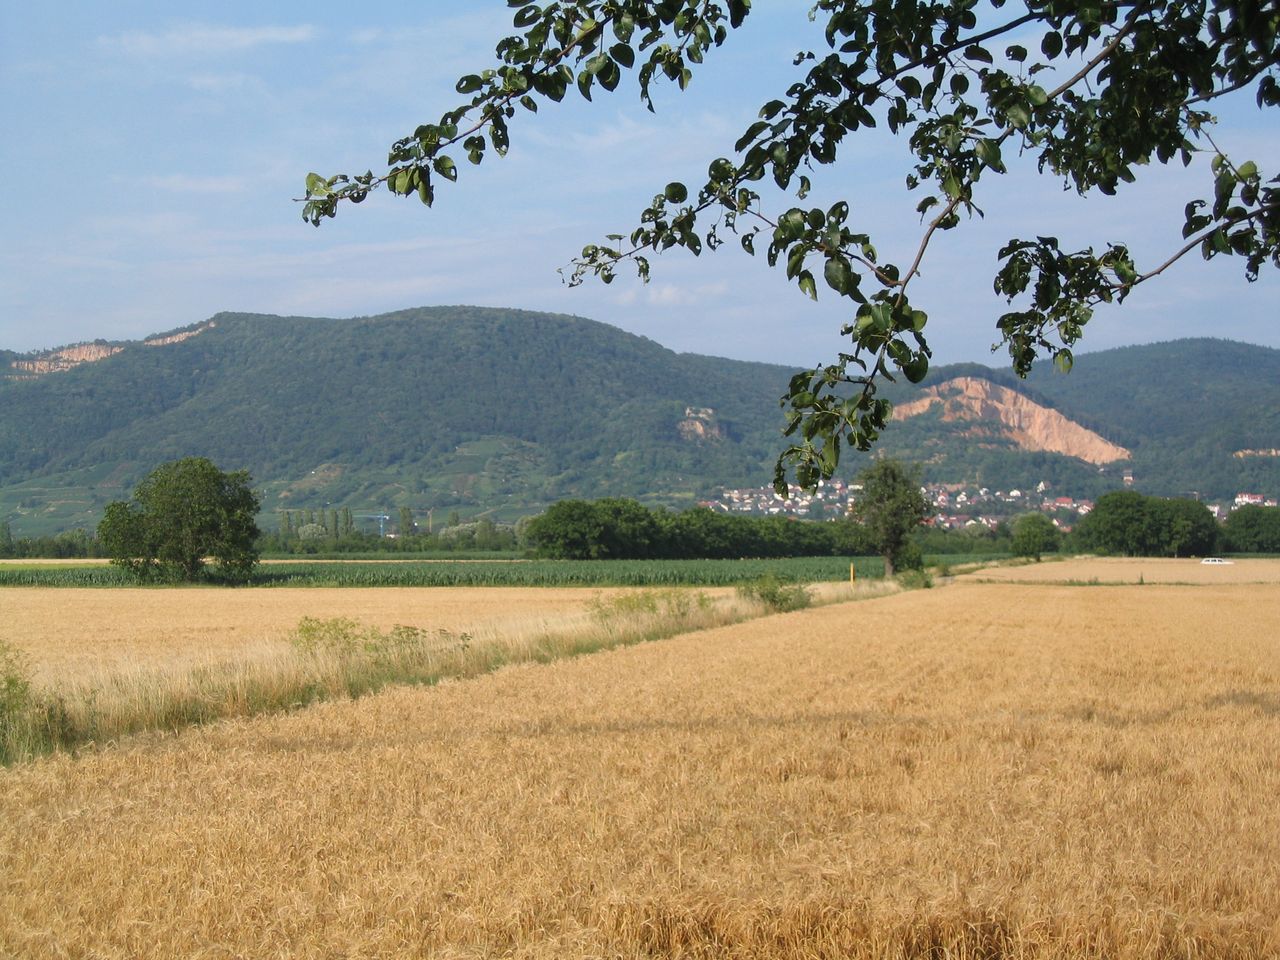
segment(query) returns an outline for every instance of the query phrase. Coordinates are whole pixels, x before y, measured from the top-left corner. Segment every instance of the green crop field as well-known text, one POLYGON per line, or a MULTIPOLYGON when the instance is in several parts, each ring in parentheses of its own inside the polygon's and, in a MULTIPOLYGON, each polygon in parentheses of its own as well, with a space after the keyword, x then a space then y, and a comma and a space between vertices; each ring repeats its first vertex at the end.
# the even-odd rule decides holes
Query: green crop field
MULTIPOLYGON (((252 586, 370 587, 501 586, 700 586, 733 585, 768 575, 792 582, 842 581, 849 578, 851 561, 859 578, 883 576, 883 562, 878 558, 805 557, 780 559, 563 561, 543 560, 500 562, 374 562, 310 561, 276 563, 260 566, 253 576, 252 586)), ((136 581, 117 567, 100 566, 28 566, 0 567, 0 586, 103 587, 133 585, 136 581)))

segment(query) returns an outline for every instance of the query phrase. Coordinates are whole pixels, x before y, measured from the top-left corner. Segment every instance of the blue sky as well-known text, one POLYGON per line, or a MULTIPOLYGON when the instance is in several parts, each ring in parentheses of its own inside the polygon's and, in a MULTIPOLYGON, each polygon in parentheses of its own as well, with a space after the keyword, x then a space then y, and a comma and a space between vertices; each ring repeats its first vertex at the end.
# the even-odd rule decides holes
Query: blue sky
MULTIPOLYGON (((134 338, 196 322, 222 310, 346 317, 433 304, 479 304, 565 312, 608 322, 678 350, 807 366, 833 358, 846 308, 829 295, 813 304, 775 271, 731 245, 697 260, 680 251, 658 258, 648 286, 630 278, 568 289, 556 273, 583 245, 629 229, 654 192, 673 179, 696 183, 711 158, 726 155, 761 103, 782 92, 795 74, 790 55, 821 42, 806 16, 809 0, 762 0, 735 41, 710 57, 687 93, 661 90, 656 116, 642 110, 633 84, 588 105, 577 99, 516 119, 509 157, 462 168, 459 184, 441 186, 434 209, 380 194, 315 230, 301 221, 298 203, 305 174, 375 170, 391 142, 454 104, 456 77, 486 67, 511 18, 503 0, 397 5, 121 2, 40 4, 0 0, 0 161, 9 182, 0 229, 0 347, 27 351, 91 338, 134 338)), ((936 361, 1003 361, 989 352, 1002 303, 989 291, 998 247, 1010 237, 1052 233, 1071 244, 1129 241, 1141 266, 1157 263, 1180 245, 1181 205, 1208 192, 1207 172, 1159 169, 1116 199, 1081 199, 1030 173, 990 181, 980 199, 988 218, 942 236, 932 249, 915 300, 929 315, 936 361)), ((1090 324, 1086 350, 1206 334, 1280 347, 1276 276, 1246 285, 1240 262, 1191 257, 1090 324)), ((846 160, 815 175, 815 204, 846 197, 887 260, 908 261, 921 232, 903 185, 905 149, 888 137, 849 143, 846 160)), ((1225 107, 1218 141, 1238 160, 1256 158, 1265 172, 1280 149, 1276 124, 1246 101, 1225 107)))

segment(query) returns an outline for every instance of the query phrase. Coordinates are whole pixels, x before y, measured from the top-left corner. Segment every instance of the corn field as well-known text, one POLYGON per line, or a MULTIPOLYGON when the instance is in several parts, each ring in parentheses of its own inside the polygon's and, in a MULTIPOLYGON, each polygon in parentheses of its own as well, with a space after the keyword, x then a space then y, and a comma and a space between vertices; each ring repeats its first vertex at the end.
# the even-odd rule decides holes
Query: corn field
MULTIPOLYGON (((588 586, 730 586, 768 576, 788 582, 827 582, 848 580, 852 562, 860 579, 883 576, 883 562, 878 558, 803 557, 776 559, 694 560, 509 561, 479 562, 458 561, 426 562, 399 561, 375 562, 313 561, 271 563, 257 568, 251 586, 380 587, 496 586, 528 587, 588 586)), ((136 584, 129 575, 113 566, 0 566, 0 586, 110 587, 136 584)))

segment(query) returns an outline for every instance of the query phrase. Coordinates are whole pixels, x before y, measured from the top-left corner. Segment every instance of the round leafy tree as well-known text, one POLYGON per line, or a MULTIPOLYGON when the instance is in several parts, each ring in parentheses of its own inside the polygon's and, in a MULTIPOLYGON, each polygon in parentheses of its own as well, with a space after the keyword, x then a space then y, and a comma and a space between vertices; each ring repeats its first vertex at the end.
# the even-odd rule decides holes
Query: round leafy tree
POLYGON ((97 535, 114 562, 143 579, 158 576, 166 579, 192 581, 198 578, 208 557, 215 559, 220 577, 233 581, 246 581, 258 560, 256 515, 261 502, 251 489, 248 471, 223 472, 206 458, 190 457, 158 466, 135 489, 132 500, 109 503, 97 535))
POLYGON ((1035 512, 1021 515, 1013 523, 1012 549, 1015 556, 1032 558, 1039 562, 1043 553, 1057 550, 1061 540, 1061 533, 1051 520, 1042 513, 1035 512))

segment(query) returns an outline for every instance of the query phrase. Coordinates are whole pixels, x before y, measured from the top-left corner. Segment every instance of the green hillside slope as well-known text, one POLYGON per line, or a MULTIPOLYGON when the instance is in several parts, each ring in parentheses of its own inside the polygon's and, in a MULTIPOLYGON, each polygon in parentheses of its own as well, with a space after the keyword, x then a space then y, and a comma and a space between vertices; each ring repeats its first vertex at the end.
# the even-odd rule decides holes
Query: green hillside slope
POLYGON ((135 343, 110 358, 32 380, 0 380, 0 479, 34 498, 37 488, 88 486, 97 502, 116 496, 157 462, 194 453, 250 470, 277 501, 385 504, 404 502, 470 507, 535 504, 566 496, 638 495, 689 500, 706 485, 745 483, 765 475, 775 451, 777 404, 788 369, 675 353, 650 341, 586 319, 509 310, 434 308, 345 321, 228 314, 216 315, 210 328, 181 342, 155 347, 135 343), (712 410, 683 431, 687 408, 712 410))
MULTIPOLYGON (((31 534, 96 523, 102 508, 163 460, 202 454, 229 468, 248 468, 265 491, 265 508, 343 506, 385 511, 400 505, 511 518, 563 497, 619 495, 684 505, 723 486, 764 486, 783 442, 778 401, 792 369, 673 352, 653 342, 583 318, 498 309, 438 306, 349 321, 223 313, 161 345, 129 343, 107 358, 34 378, 9 364, 25 358, 7 352, 0 367, 0 518, 31 534)), ((973 363, 935 369, 925 386, 957 376, 983 377, 1017 389, 1133 451, 1138 487, 1152 493, 1231 497, 1238 489, 1280 494, 1280 458, 1231 456, 1238 450, 1280 448, 1280 352, 1210 339, 1084 354, 1068 377, 1040 368, 1027 383, 973 363)), ((926 463, 926 478, 1010 488, 1047 480, 1063 491, 1090 496, 1119 484, 1119 469, 1103 471, 1068 456, 1022 451, 999 437, 979 437, 927 415, 893 425, 883 438, 882 450, 926 463)), ((895 401, 909 400, 918 389, 904 384, 887 388, 895 401)), ((866 459, 845 458, 841 472, 851 476, 866 459)))
POLYGON ((1047 400, 1050 404, 1133 451, 1133 471, 1138 485, 1151 493, 1182 496, 1195 490, 1208 497, 1227 497, 1245 489, 1280 496, 1280 457, 1234 457, 1236 451, 1280 449, 1280 350, 1222 340, 1202 338, 1115 349, 1082 356, 1066 377, 1043 364, 1028 381, 1029 392, 1047 400))

